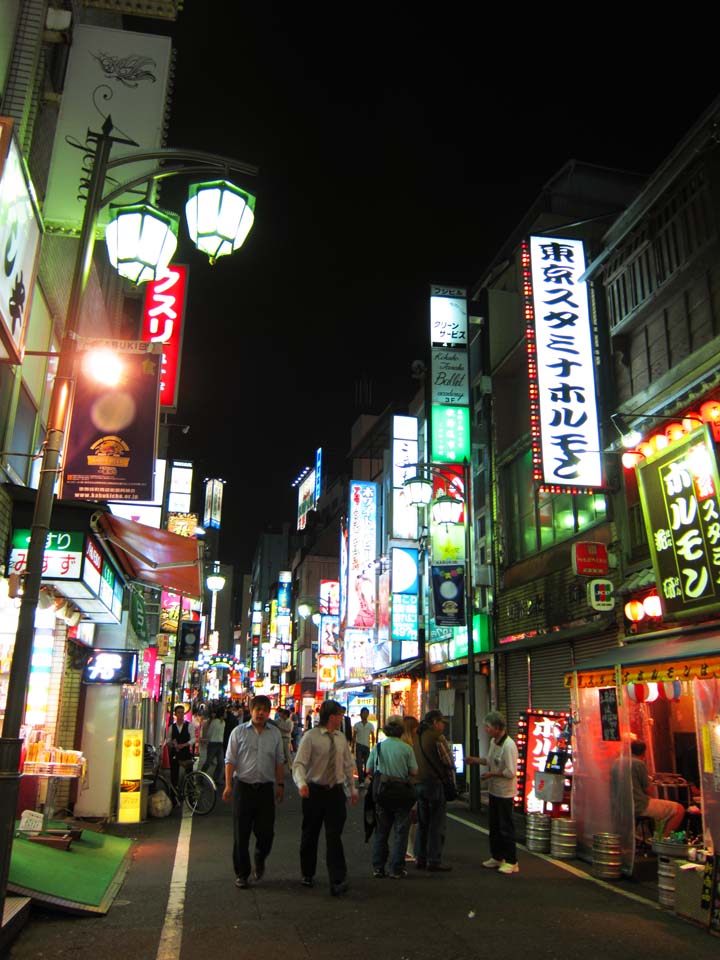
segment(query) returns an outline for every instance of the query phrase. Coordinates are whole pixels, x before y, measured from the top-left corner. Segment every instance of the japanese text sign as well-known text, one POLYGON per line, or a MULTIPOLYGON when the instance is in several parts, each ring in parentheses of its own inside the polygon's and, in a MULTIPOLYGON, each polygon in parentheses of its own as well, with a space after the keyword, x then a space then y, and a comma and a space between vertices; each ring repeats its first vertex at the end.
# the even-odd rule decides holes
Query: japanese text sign
MULTIPOLYGON (((42 577, 48 579, 60 579, 79 580, 84 541, 83 532, 53 532, 48 532, 43 557, 42 577)), ((27 558, 31 531, 26 529, 16 529, 13 534, 9 571, 12 574, 22 575, 26 573, 27 558)))
POLYGON ((147 283, 143 314, 141 340, 148 342, 158 342, 162 344, 162 365, 160 381, 160 400, 161 406, 172 410, 176 409, 179 383, 182 334, 186 296, 188 267, 180 265, 173 264, 167 268, 165 275, 157 280, 147 283))
POLYGON ((376 572, 374 564, 377 554, 378 501, 379 495, 378 485, 373 482, 351 481, 348 528, 348 579, 347 626, 351 628, 368 628, 375 626, 376 614, 376 572))
POLYGON ((678 618, 692 612, 704 612, 717 608, 720 597, 720 505, 718 499, 718 475, 717 462, 709 426, 704 426, 677 441, 636 467, 641 504, 663 612, 665 618, 678 618))
POLYGON ((523 266, 534 461, 537 465, 534 477, 554 493, 556 488, 589 488, 602 486, 602 460, 600 450, 592 329, 586 284, 579 279, 585 270, 583 241, 530 236, 529 246, 523 249, 523 266))

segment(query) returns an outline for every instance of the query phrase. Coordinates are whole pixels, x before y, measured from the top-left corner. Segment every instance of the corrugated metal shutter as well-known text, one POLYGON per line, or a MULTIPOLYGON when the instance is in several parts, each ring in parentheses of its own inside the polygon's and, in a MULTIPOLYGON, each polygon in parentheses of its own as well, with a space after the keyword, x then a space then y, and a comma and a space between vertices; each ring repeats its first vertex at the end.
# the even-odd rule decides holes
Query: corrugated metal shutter
POLYGON ((533 709, 555 710, 566 711, 570 709, 570 691, 564 687, 564 674, 572 669, 572 648, 569 642, 559 642, 550 645, 531 649, 531 680, 530 701, 533 709))
POLYGON ((509 651, 505 656, 505 687, 506 721, 509 734, 515 739, 517 733, 517 724, 520 713, 526 710, 528 706, 528 680, 527 651, 522 649, 517 651, 509 651))
POLYGON ((600 634, 576 639, 571 642, 574 656, 572 666, 578 665, 607 651, 614 647, 618 646, 618 636, 617 629, 614 627, 600 634))

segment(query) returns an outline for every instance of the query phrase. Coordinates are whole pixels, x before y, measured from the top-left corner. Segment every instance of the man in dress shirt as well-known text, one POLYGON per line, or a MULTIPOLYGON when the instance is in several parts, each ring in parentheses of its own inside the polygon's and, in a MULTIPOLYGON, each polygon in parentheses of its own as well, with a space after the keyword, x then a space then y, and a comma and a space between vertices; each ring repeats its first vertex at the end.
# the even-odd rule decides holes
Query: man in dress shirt
POLYGON ((266 859, 271 850, 274 836, 275 804, 274 791, 278 802, 282 800, 284 792, 284 758, 281 735, 276 726, 267 723, 272 704, 267 696, 256 696, 251 703, 251 720, 235 727, 229 737, 225 760, 225 787, 222 799, 227 802, 232 799, 234 827, 233 864, 236 876, 235 885, 242 889, 248 888, 251 869, 249 850, 250 835, 253 831, 256 837, 253 879, 259 881, 264 873, 266 859))
POLYGON ((353 783, 353 759, 343 731, 343 714, 341 705, 333 700, 325 700, 320 709, 319 725, 303 734, 293 767, 293 777, 301 796, 303 817, 301 831, 300 859, 303 885, 312 887, 316 873, 318 844, 321 828, 325 826, 328 871, 331 895, 338 896, 348 891, 347 871, 342 840, 342 833, 346 818, 346 789, 354 806, 358 800, 358 794, 353 783))

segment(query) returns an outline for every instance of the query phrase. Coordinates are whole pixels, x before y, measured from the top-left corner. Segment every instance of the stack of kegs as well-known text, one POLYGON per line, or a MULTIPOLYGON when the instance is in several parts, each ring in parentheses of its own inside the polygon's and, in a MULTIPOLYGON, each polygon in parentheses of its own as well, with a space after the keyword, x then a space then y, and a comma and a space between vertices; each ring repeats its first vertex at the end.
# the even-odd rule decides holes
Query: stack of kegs
POLYGON ((526 819, 526 845, 528 850, 539 853, 549 853, 551 844, 551 817, 547 815, 538 813, 530 813, 526 819))
POLYGON ((575 857, 576 853, 577 840, 576 821, 569 818, 553 818, 551 829, 551 844, 550 849, 552 857, 558 859, 571 859, 575 857))
POLYGON ((621 838, 619 834, 602 832, 593 835, 593 850, 592 871, 594 876, 601 879, 618 879, 621 875, 621 838))

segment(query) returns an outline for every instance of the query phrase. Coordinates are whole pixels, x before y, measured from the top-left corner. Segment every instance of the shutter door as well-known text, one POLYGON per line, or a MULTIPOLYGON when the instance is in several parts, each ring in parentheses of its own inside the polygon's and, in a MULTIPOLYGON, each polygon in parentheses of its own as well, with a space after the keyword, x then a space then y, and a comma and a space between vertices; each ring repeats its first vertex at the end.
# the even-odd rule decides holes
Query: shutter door
POLYGON ((505 656, 505 707, 507 731, 514 740, 517 734, 517 727, 519 715, 528 708, 528 677, 527 650, 509 651, 505 656))
POLYGON ((571 644, 574 656, 573 665, 581 665, 585 662, 615 647, 618 647, 618 635, 617 628, 613 627, 603 633, 573 640, 571 644))
POLYGON ((570 691, 564 685, 564 674, 572 669, 572 648, 568 642, 560 642, 530 650, 531 664, 530 672, 531 680, 531 703, 534 710, 570 711, 570 691))

